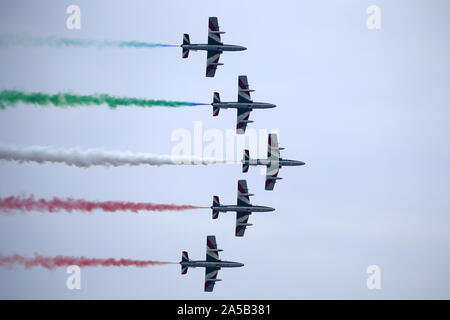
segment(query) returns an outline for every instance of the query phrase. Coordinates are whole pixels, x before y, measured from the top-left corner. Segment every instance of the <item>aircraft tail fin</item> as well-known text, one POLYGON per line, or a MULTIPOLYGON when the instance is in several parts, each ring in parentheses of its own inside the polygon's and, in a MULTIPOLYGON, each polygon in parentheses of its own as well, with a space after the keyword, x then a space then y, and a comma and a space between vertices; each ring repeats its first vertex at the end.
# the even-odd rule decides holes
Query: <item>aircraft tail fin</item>
POLYGON ((218 92, 214 92, 213 97, 213 102, 215 103, 219 103, 221 102, 220 95, 218 92))
MULTIPOLYGON (((213 207, 216 207, 220 206, 220 201, 218 196, 213 196, 213 207)), ((214 209, 212 211, 212 217, 213 219, 217 219, 219 215, 219 211, 214 209)))
POLYGON ((247 149, 245 149, 243 154, 242 167, 242 172, 244 173, 248 172, 249 168, 249 158, 250 160, 249 150, 247 149))
MULTIPOLYGON (((189 45, 190 43, 190 41, 189 34, 184 34, 183 37, 183 45, 189 45)), ((189 53, 189 49, 182 48, 182 58, 188 58, 189 53)))
POLYGON ((183 48, 182 51, 182 58, 184 59, 188 58, 189 54, 189 49, 187 49, 183 48))
MULTIPOLYGON (((214 92, 213 97, 213 103, 220 103, 221 99, 220 101, 220 94, 218 92, 214 92)), ((220 108, 218 107, 213 107, 213 116, 218 116, 219 114, 220 108)))
POLYGON ((183 37, 183 45, 189 45, 190 43, 190 39, 189 34, 184 34, 183 37))
POLYGON ((187 274, 188 268, 187 266, 181 266, 181 274, 187 274))
POLYGON ((186 251, 182 251, 182 262, 188 262, 189 260, 188 252, 186 251))
MULTIPOLYGON (((186 251, 182 251, 182 258, 181 262, 188 262, 190 260, 188 256, 188 252, 186 251)), ((188 270, 188 266, 185 266, 181 265, 181 274, 186 274, 188 270)))

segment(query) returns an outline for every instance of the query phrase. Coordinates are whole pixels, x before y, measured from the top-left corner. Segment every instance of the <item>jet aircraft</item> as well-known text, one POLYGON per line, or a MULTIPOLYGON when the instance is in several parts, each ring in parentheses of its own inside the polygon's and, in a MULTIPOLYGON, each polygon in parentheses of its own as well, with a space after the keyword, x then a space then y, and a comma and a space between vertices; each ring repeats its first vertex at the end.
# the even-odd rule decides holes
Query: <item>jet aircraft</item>
POLYGON ((194 51, 201 50, 207 51, 206 77, 214 77, 218 65, 223 65, 223 63, 219 63, 220 54, 221 54, 225 51, 242 51, 247 49, 243 46, 223 44, 220 35, 225 33, 224 31, 220 31, 217 17, 209 17, 208 26, 208 44, 191 44, 189 34, 183 34, 182 53, 182 58, 188 58, 189 53, 190 49, 194 51))
POLYGON ((278 139, 276 134, 273 133, 268 136, 268 153, 267 159, 251 159, 249 154, 249 150, 244 150, 244 153, 242 163, 242 172, 247 172, 250 166, 254 166, 263 165, 267 167, 266 173, 265 190, 273 190, 277 180, 281 180, 282 178, 278 176, 279 169, 285 166, 298 166, 305 165, 305 162, 295 160, 283 159, 280 156, 280 151, 285 149, 278 146, 278 139))
POLYGON ((193 268, 200 267, 205 267, 205 275, 204 292, 212 292, 216 282, 222 280, 217 278, 218 271, 222 268, 242 267, 245 264, 231 261, 226 261, 220 260, 218 252, 223 251, 222 249, 218 249, 217 246, 216 239, 214 235, 208 235, 207 238, 206 256, 206 260, 196 260, 196 261, 189 259, 188 252, 184 251, 182 253, 182 260, 179 262, 181 266, 181 274, 186 274, 189 267, 193 268))
POLYGON ((254 212, 270 212, 276 210, 273 208, 264 206, 260 206, 252 205, 249 198, 252 194, 248 193, 247 183, 246 180, 239 180, 238 183, 237 201, 237 205, 221 205, 218 196, 213 196, 213 204, 210 208, 212 209, 212 218, 217 219, 220 212, 236 212, 236 224, 235 235, 238 237, 243 237, 247 226, 252 226, 248 222, 249 215, 250 215, 254 212))
POLYGON ((237 109, 237 115, 236 134, 244 134, 248 123, 254 122, 249 119, 250 112, 254 109, 264 109, 273 108, 277 106, 271 103, 259 102, 253 102, 250 95, 254 90, 249 89, 248 81, 246 75, 240 75, 238 78, 238 102, 221 102, 220 96, 218 92, 214 92, 213 97, 213 103, 210 104, 213 106, 213 116, 218 116, 220 109, 225 109, 232 108, 237 109))

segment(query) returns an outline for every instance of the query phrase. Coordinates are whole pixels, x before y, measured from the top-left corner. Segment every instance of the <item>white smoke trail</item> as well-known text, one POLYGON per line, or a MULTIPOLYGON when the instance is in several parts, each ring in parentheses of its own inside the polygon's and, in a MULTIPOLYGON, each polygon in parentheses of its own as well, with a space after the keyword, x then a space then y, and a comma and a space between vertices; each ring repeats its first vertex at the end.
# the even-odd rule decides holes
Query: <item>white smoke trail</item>
POLYGON ((156 166, 167 165, 206 165, 211 164, 226 163, 225 160, 206 158, 201 158, 192 156, 188 157, 169 155, 158 155, 146 153, 138 153, 114 151, 107 151, 99 149, 89 149, 83 150, 78 148, 62 149, 56 149, 51 147, 37 146, 24 147, 4 145, 0 144, 0 159, 5 160, 22 162, 32 162, 43 163, 47 162, 56 163, 64 163, 71 166, 75 166, 85 168, 93 166, 123 166, 152 165, 156 166))

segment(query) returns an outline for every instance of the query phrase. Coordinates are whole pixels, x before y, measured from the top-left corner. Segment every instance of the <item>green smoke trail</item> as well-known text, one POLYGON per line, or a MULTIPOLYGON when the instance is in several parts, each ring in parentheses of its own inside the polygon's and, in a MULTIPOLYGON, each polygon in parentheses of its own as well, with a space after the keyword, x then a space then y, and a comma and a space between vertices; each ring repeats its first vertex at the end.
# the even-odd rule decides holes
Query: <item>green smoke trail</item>
POLYGON ((154 43, 138 41, 125 41, 103 40, 82 39, 76 38, 52 37, 40 37, 21 34, 17 35, 0 34, 0 46, 18 46, 16 45, 37 47, 41 46, 60 47, 89 47, 104 48, 108 47, 125 48, 145 48, 168 47, 179 47, 178 45, 174 45, 158 43, 154 43))
POLYGON ((29 93, 21 91, 11 90, 2 90, 0 93, 0 109, 4 109, 8 106, 12 107, 21 102, 27 104, 33 104, 41 106, 46 106, 53 105, 57 107, 72 107, 94 105, 96 106, 106 104, 113 109, 119 106, 127 106, 150 107, 158 106, 161 107, 174 107, 193 106, 204 105, 206 104, 191 102, 145 99, 126 97, 118 97, 105 94, 80 95, 69 93, 62 93, 50 94, 38 92, 33 92, 29 93))

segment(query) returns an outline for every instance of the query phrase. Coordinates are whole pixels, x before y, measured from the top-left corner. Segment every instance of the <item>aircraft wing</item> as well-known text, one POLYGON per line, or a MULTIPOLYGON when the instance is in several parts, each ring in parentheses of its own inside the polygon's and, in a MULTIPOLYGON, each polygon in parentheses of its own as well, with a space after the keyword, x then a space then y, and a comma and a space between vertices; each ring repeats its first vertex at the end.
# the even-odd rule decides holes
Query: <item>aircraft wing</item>
MULTIPOLYGON (((238 103, 245 103, 249 104, 253 102, 252 101, 250 94, 253 90, 250 90, 248 83, 247 76, 241 74, 238 78, 238 103)), ((247 123, 251 122, 253 121, 249 121, 249 116, 252 109, 250 106, 245 108, 237 108, 237 121, 236 130, 237 134, 244 134, 246 129, 247 123)))
POLYGON ((246 212, 240 212, 238 211, 236 215, 236 225, 235 236, 240 237, 244 236, 245 231, 247 226, 249 215, 252 213, 246 212))
MULTIPOLYGON (((237 205, 245 207, 251 206, 250 199, 251 194, 249 194, 246 180, 239 180, 238 183, 237 201, 237 205)), ((238 211, 236 215, 236 227, 235 236, 241 237, 244 235, 250 213, 248 212, 244 212, 238 211)))
POLYGON ((247 108, 243 109, 242 108, 238 108, 237 111, 237 116, 236 133, 239 134, 244 134, 247 126, 247 123, 249 123, 249 117, 250 113, 252 110, 251 108, 247 108))
POLYGON ((219 63, 220 54, 223 52, 219 51, 207 51, 207 58, 206 73, 206 77, 214 77, 217 67, 219 63))
POLYGON ((246 180, 239 180, 238 182, 237 201, 237 205, 240 206, 251 206, 250 199, 251 194, 248 193, 247 183, 246 180))
POLYGON ((206 257, 206 261, 209 262, 216 262, 220 261, 219 257, 218 252, 223 250, 217 249, 217 245, 215 236, 207 236, 207 240, 206 257))
POLYGON ((210 17, 208 23, 208 44, 211 45, 220 45, 224 44, 222 43, 220 34, 224 32, 220 32, 219 27, 218 21, 217 17, 210 17))
POLYGON ((265 190, 273 190, 277 179, 276 180, 279 170, 279 166, 278 162, 271 162, 270 166, 268 167, 267 168, 265 184, 265 190))
POLYGON ((265 190, 273 190, 277 179, 276 179, 279 171, 280 165, 279 167, 280 151, 279 149, 277 135, 272 133, 268 137, 268 153, 267 157, 270 162, 269 166, 267 168, 265 186, 265 190))
POLYGON ((206 267, 205 270, 205 280, 204 291, 207 292, 212 292, 216 281, 218 280, 217 278, 218 272, 220 269, 220 267, 206 267))
MULTIPOLYGON (((218 253, 221 250, 217 248, 216 237, 211 235, 207 236, 206 259, 207 262, 216 262, 220 261, 218 253)), ((220 267, 205 267, 205 284, 204 291, 208 292, 212 292, 216 281, 220 281, 217 278, 218 270, 220 270, 220 267)))
POLYGON ((248 80, 246 75, 240 75, 238 78, 238 102, 243 103, 252 103, 250 92, 251 92, 255 91, 250 89, 249 88, 248 80))
POLYGON ((280 156, 280 152, 278 143, 277 134, 272 133, 268 135, 268 153, 267 158, 272 161, 279 161, 280 156))

